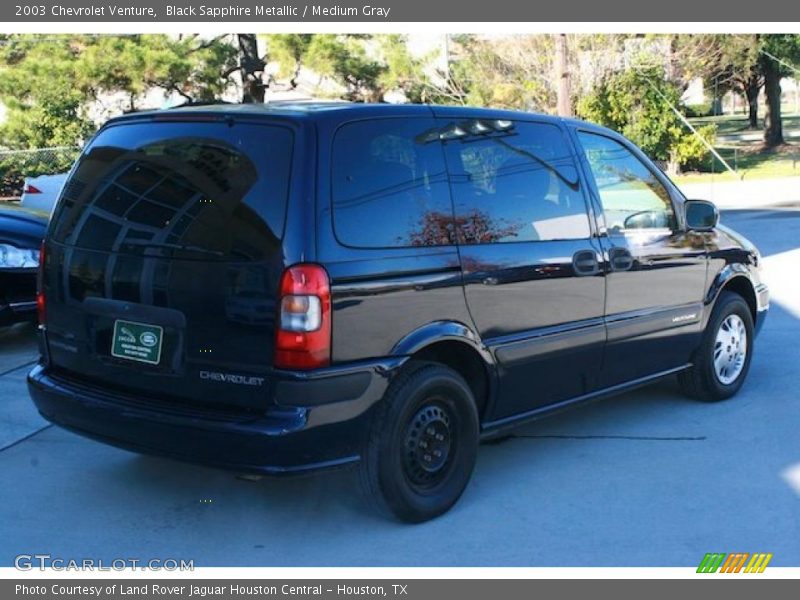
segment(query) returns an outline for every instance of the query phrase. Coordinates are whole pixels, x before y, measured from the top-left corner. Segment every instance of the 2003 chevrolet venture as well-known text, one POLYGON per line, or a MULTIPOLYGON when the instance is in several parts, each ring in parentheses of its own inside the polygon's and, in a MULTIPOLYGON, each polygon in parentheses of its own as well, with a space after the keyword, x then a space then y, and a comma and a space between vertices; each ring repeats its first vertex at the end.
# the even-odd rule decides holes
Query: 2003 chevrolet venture
POLYGON ((32 398, 45 418, 79 434, 124 448, 243 471, 284 474, 357 464, 364 489, 377 505, 405 521, 418 522, 443 514, 458 500, 472 475, 479 441, 557 410, 676 374, 688 395, 711 402, 735 395, 747 377, 756 335, 766 316, 769 294, 759 275, 760 254, 748 241, 720 224, 713 204, 687 199, 641 151, 615 132, 579 121, 514 112, 434 106, 280 103, 268 105, 199 106, 122 116, 107 123, 83 151, 61 194, 42 249, 38 302, 42 357, 28 378, 32 398))

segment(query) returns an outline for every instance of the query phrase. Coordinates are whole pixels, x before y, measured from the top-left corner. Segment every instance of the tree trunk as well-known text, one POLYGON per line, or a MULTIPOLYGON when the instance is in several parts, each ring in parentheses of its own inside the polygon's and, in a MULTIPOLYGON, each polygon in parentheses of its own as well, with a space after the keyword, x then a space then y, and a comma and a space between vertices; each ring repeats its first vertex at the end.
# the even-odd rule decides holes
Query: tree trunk
POLYGON ((665 165, 666 173, 670 176, 676 176, 680 174, 680 162, 675 152, 670 152, 669 158, 665 165))
POLYGON ((237 34, 238 43, 240 51, 239 62, 242 80, 242 103, 263 103, 265 98, 265 85, 261 76, 266 66, 264 60, 260 58, 258 51, 257 38, 256 34, 237 34))
POLYGON ((748 111, 749 127, 752 129, 758 129, 758 98, 760 87, 757 77, 751 77, 746 86, 745 91, 748 104, 748 111))
POLYGON ((762 54, 761 59, 762 68, 764 75, 764 82, 767 105, 765 117, 764 138, 765 145, 771 148, 784 144, 781 114, 781 99, 780 74, 779 65, 771 58, 762 54))
POLYGON ((557 84, 557 111, 559 116, 569 117, 573 116, 570 88, 570 83, 567 57, 566 34, 556 34, 555 39, 555 72, 557 84))

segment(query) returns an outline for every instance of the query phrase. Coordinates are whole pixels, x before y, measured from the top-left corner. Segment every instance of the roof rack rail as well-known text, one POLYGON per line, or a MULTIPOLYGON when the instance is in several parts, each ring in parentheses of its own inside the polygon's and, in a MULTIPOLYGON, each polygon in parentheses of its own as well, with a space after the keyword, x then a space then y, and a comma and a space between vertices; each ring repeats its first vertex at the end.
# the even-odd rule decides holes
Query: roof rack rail
POLYGON ((168 107, 167 106, 167 110, 179 108, 198 106, 228 105, 235 104, 231 102, 222 100, 202 101, 196 101, 186 100, 188 101, 168 107))

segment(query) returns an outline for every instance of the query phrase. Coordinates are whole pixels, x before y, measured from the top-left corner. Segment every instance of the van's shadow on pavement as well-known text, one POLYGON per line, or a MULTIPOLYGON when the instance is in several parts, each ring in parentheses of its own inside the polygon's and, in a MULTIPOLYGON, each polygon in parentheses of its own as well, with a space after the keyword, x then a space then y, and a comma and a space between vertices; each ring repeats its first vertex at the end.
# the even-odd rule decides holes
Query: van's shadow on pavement
MULTIPOLYGON (((674 377, 623 395, 599 400, 520 427, 503 440, 481 444, 475 477, 461 500, 452 510, 453 514, 475 510, 501 490, 519 490, 520 478, 534 477, 539 469, 545 477, 551 465, 578 464, 587 460, 585 443, 624 443, 629 439, 637 443, 698 443, 705 439, 704 430, 694 419, 685 427, 664 423, 664 418, 678 411, 693 413, 713 411, 713 406, 699 404, 683 397, 674 377)), ((243 479, 238 474, 158 457, 125 453, 123 460, 104 463, 102 472, 96 474, 110 485, 130 488, 149 497, 159 497, 167 504, 177 527, 180 519, 212 518, 235 507, 258 523, 264 517, 277 524, 310 519, 332 522, 341 519, 361 521, 370 527, 406 527, 373 512, 360 493, 355 469, 351 468, 305 476, 279 477, 268 476, 255 480, 243 479)), ((551 503, 562 495, 554 485, 527 487, 524 492, 532 507, 541 502, 551 503)), ((561 472, 562 477, 571 477, 568 469, 561 472)), ((436 522, 450 520, 447 514, 436 522)), ((659 446, 668 452, 668 446, 659 446)))

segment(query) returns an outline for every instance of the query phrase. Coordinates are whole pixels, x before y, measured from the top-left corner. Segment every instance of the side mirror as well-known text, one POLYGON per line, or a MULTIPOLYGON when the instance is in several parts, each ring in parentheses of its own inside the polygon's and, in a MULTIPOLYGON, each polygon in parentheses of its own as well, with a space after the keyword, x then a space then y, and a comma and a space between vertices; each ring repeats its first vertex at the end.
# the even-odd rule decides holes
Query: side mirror
POLYGON ((684 209, 686 224, 689 230, 703 232, 711 231, 719 223, 719 213, 715 205, 711 202, 703 200, 687 200, 684 204, 684 209))

